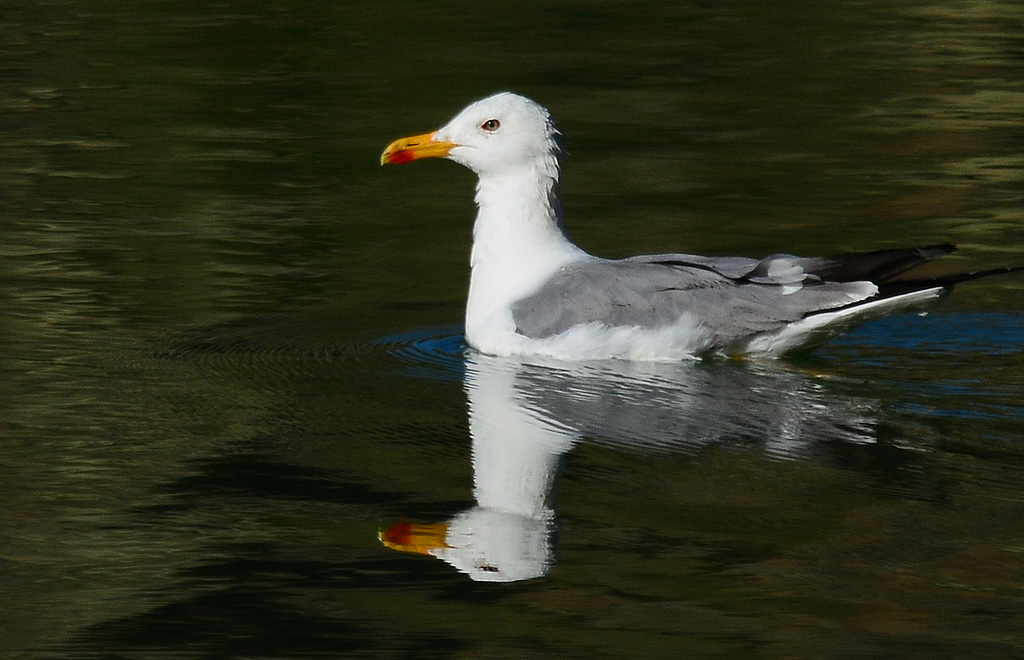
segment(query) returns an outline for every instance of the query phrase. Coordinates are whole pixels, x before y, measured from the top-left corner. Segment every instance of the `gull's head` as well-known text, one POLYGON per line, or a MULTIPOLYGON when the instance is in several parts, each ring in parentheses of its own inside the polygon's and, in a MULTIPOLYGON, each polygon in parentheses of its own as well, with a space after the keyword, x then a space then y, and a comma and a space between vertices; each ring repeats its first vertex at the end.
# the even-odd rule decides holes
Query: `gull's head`
POLYGON ((423 158, 434 157, 446 158, 462 164, 481 176, 531 166, 556 172, 561 151, 558 132, 547 110, 530 99, 508 92, 502 92, 470 104, 444 126, 433 132, 397 140, 388 146, 381 156, 381 164, 400 164, 423 158))

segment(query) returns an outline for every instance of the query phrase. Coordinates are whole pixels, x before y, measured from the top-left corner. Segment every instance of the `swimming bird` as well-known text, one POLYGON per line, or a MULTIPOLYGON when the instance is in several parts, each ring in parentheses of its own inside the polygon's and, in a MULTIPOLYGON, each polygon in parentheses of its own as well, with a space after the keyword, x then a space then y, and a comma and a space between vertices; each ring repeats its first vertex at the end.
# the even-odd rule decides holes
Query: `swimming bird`
POLYGON ((499 355, 543 355, 564 359, 675 360, 709 354, 775 356, 812 346, 869 318, 920 306, 944 295, 958 282, 1024 268, 1013 267, 921 279, 895 279, 904 272, 956 249, 948 244, 808 258, 779 253, 763 258, 659 254, 612 260, 590 255, 570 241, 565 232, 559 185, 564 153, 560 135, 549 112, 536 102, 508 91, 473 102, 437 131, 396 140, 383 151, 380 164, 401 164, 424 158, 446 158, 467 167, 478 175, 475 198, 478 210, 473 230, 470 282, 465 321, 466 343, 483 353, 499 355))

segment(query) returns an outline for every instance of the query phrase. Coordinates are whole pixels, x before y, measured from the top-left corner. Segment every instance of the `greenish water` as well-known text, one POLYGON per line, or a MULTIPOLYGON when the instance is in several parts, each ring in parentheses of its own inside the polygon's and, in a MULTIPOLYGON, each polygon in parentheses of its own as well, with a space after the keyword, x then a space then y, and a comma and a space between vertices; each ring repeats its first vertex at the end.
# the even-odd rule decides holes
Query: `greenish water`
POLYGON ((393 138, 436 128, 467 102, 505 88, 528 95, 552 109, 571 153, 563 191, 570 235, 587 250, 609 257, 668 250, 715 254, 828 253, 950 241, 962 246, 945 267, 968 270, 1024 261, 1024 11, 1017 2, 869 3, 521 3, 513 9, 463 1, 433 8, 408 3, 84 1, 15 2, 0 13, 0 636, 4 658, 596 658, 1024 658, 1024 279, 1011 277, 966 284, 928 316, 900 316, 872 323, 800 360, 770 364, 608 365, 527 364, 466 353, 460 335, 473 207, 471 175, 449 162, 380 169, 378 153, 393 138), (461 531, 473 553, 420 555, 384 547, 418 525, 461 531))

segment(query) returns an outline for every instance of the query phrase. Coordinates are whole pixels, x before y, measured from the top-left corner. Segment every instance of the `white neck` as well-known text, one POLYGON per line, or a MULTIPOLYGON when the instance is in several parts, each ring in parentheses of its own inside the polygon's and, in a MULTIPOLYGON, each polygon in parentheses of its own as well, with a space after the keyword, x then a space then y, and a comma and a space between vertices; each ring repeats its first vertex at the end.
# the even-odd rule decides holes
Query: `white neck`
POLYGON ((497 330, 514 330, 509 309, 513 303, 531 293, 561 266, 586 255, 564 234, 558 182, 557 162, 546 162, 495 175, 481 174, 477 188, 476 201, 479 208, 474 227, 474 239, 471 258, 471 277, 466 316, 466 332, 469 343, 479 348, 486 335, 497 330))

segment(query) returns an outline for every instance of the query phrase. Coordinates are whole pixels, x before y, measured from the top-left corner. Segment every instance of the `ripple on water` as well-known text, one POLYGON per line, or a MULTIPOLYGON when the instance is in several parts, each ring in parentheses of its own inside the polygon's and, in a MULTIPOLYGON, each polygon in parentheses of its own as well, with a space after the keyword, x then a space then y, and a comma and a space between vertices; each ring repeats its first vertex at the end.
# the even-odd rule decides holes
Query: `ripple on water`
POLYGON ((373 359, 373 344, 348 341, 333 342, 330 335, 320 332, 317 325, 306 319, 289 319, 277 317, 247 317, 170 333, 153 339, 154 353, 157 358, 191 364, 216 373, 285 378, 307 376, 321 371, 324 366, 341 362, 355 363, 373 359))
POLYGON ((328 364, 343 362, 347 365, 373 371, 392 372, 396 370, 394 360, 400 364, 397 370, 402 375, 445 382, 459 382, 463 377, 466 346, 460 326, 423 329, 388 335, 370 340, 332 343, 305 322, 258 317, 234 320, 156 339, 156 358, 184 361, 219 371, 236 373, 240 371, 255 376, 287 377, 308 375, 328 364))
POLYGON ((376 339, 372 343, 403 364, 398 370, 400 374, 416 378, 446 382, 460 382, 464 378, 466 346, 461 327, 456 326, 438 327, 393 334, 376 339))

